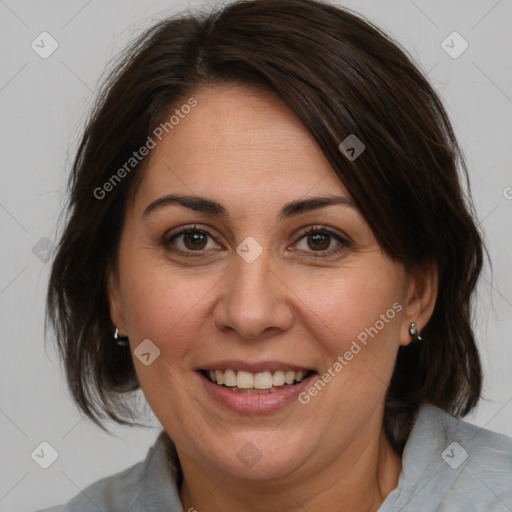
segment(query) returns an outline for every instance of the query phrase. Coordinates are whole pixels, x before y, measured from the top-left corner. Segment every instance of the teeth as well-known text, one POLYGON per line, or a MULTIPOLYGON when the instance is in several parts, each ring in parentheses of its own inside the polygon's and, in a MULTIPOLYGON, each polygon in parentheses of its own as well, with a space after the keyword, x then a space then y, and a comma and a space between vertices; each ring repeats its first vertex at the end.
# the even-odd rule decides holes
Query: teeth
MULTIPOLYGON (((239 371, 237 374, 237 387, 243 389, 249 389, 254 387, 254 375, 251 373, 243 371, 239 371)), ((221 384, 218 379, 216 383, 221 384)), ((217 369, 216 371, 216 376, 219 371, 217 369)))
POLYGON ((237 374, 232 370, 226 370, 224 373, 224 385, 227 386, 232 387, 236 387, 237 383, 237 374))
POLYGON ((291 385, 295 382, 301 382, 310 373, 302 371, 289 371, 280 370, 273 372, 266 371, 264 372, 254 373, 243 371, 236 371, 229 369, 227 370, 217 370, 208 372, 211 381, 215 383, 229 387, 234 387, 246 390, 252 389, 263 390, 269 390, 273 388, 282 386, 286 384, 291 385))
POLYGON ((268 389, 272 387, 273 383, 272 374, 269 372, 262 372, 260 373, 256 373, 254 376, 254 382, 253 387, 257 389, 268 389))
POLYGON ((282 386, 285 382, 285 372, 283 371, 275 371, 272 377, 272 382, 273 386, 282 386))

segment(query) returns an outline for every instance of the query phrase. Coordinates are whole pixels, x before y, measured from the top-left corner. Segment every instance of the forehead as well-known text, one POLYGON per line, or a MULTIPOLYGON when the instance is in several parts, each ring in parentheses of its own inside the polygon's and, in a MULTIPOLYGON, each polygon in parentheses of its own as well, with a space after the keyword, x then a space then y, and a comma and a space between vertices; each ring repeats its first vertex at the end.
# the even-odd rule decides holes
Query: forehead
MULTIPOLYGON (((332 169, 312 136, 293 112, 276 96, 269 92, 251 90, 238 86, 227 86, 219 88, 202 89, 191 95, 197 104, 175 124, 150 153, 147 169, 135 197, 139 207, 158 196, 173 192, 202 195, 221 198, 226 202, 257 206, 270 202, 281 204, 302 196, 332 193, 348 195, 343 185, 332 169)), ((175 106, 173 112, 188 101, 187 97, 175 106)))

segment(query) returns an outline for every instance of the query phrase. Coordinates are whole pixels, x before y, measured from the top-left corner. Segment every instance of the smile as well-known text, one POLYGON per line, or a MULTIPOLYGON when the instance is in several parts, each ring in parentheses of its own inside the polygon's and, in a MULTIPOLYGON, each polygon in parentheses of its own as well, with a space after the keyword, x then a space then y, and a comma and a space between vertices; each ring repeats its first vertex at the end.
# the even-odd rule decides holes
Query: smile
POLYGON ((245 394, 272 393, 280 390, 286 387, 295 385, 301 382, 315 372, 313 370, 309 371, 278 370, 273 372, 267 371, 253 373, 246 371, 236 371, 228 369, 226 370, 203 370, 202 373, 212 383, 228 389, 233 392, 245 394))

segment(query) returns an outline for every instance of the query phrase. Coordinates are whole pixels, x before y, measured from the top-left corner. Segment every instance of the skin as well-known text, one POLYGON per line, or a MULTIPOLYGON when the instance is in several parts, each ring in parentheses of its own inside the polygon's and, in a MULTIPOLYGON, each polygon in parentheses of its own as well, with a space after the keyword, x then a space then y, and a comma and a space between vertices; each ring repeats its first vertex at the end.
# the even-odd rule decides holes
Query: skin
POLYGON ((384 397, 399 346, 412 342, 407 329, 412 321, 421 329, 431 316, 438 288, 435 268, 411 275, 384 253, 357 207, 332 205, 281 220, 278 215, 285 203, 311 197, 331 195, 350 197, 305 127, 288 107, 270 93, 233 85, 196 91, 197 106, 151 151, 146 172, 127 211, 120 246, 117 272, 110 277, 109 290, 112 320, 122 333, 129 336, 132 351, 147 337, 162 351, 149 367, 134 358, 137 375, 148 403, 176 445, 185 478, 179 494, 185 511, 192 507, 199 511, 375 511, 397 483, 402 463, 382 432, 384 397), (255 415, 232 412, 215 403, 204 390, 196 368, 227 357, 246 361, 277 359, 325 372, 366 328, 373 325, 396 302, 403 308, 306 406, 297 401, 275 412, 255 415), (228 213, 226 219, 172 204, 143 215, 145 208, 158 198, 170 194, 205 196, 222 204, 228 213), (197 243, 182 235, 162 244, 169 232, 195 224, 212 235, 197 243), (236 247, 250 235, 264 250, 250 265, 237 254, 236 247), (305 228, 318 225, 350 240, 348 245, 340 244, 334 236, 312 240, 303 234, 305 228), (247 468, 236 455, 250 441, 261 453, 260 461, 247 468))

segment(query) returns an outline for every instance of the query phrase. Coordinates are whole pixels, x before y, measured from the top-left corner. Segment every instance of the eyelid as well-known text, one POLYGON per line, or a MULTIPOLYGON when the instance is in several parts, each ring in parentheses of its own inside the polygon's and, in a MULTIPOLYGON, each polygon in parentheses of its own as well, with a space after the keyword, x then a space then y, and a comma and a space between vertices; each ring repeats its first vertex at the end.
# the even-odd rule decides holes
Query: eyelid
POLYGON ((348 246, 353 243, 351 238, 346 234, 342 231, 330 227, 325 225, 312 225, 305 228, 301 228, 294 236, 299 240, 305 236, 311 233, 315 233, 319 232, 335 236, 338 240, 348 246))
POLYGON ((294 252, 304 253, 315 259, 326 259, 337 255, 344 250, 352 247, 352 242, 351 238, 344 234, 344 233, 324 225, 311 225, 301 230, 295 236, 296 239, 293 245, 297 244, 309 234, 325 234, 336 240, 338 244, 332 248, 326 250, 318 251, 310 250, 294 249, 294 252))
MULTIPOLYGON (((316 233, 323 233, 336 239, 341 247, 337 247, 323 251, 312 251, 297 250, 304 253, 314 254, 321 258, 323 254, 327 257, 338 252, 344 247, 350 247, 352 242, 349 236, 342 232, 333 228, 323 225, 311 225, 298 230, 293 236, 294 240, 293 245, 297 244, 300 240, 309 234, 316 233)), ((161 245, 166 246, 171 245, 172 239, 181 236, 190 232, 199 231, 203 232, 209 237, 218 245, 222 245, 217 241, 218 235, 214 235, 211 231, 218 233, 210 226, 193 223, 194 224, 180 226, 165 233, 162 238, 161 245)), ((197 257, 211 251, 206 249, 195 251, 186 251, 176 248, 175 251, 188 255, 193 255, 197 257)))
POLYGON ((217 235, 217 231, 210 227, 210 226, 194 223, 189 225, 183 225, 175 228, 165 233, 163 237, 163 241, 168 241, 175 236, 179 235, 184 234, 191 231, 202 231, 212 238, 216 240, 221 235, 217 235), (216 234, 215 236, 211 233, 213 232, 216 234))
POLYGON ((194 251, 190 250, 184 250, 177 247, 172 247, 173 240, 190 232, 204 232, 207 237, 214 241, 215 245, 222 247, 222 244, 216 240, 221 236, 215 235, 215 236, 211 233, 212 231, 217 232, 209 226, 194 223, 189 225, 183 225, 175 228, 165 233, 158 244, 168 251, 176 253, 185 257, 199 258, 211 253, 214 249, 206 249, 194 251))

